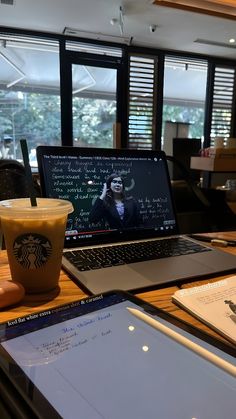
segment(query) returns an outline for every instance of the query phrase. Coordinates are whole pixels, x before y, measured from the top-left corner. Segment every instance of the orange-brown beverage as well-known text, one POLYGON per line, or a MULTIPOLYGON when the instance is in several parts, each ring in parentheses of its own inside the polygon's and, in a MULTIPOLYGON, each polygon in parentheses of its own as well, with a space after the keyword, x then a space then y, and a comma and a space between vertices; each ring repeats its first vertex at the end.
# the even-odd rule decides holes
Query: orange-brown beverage
POLYGON ((61 266, 62 255, 67 217, 73 210, 73 206, 69 201, 57 199, 41 198, 37 198, 37 206, 32 206, 28 198, 14 199, 0 202, 0 210, 1 224, 6 246, 11 273, 12 280, 20 282, 24 287, 27 293, 36 293, 45 292, 54 289, 58 284, 61 266))

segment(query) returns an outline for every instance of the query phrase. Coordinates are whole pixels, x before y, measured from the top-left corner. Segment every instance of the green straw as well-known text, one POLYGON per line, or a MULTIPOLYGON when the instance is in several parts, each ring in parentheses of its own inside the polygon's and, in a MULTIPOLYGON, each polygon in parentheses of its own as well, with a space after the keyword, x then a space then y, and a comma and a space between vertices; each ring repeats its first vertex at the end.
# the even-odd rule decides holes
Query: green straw
POLYGON ((22 154, 23 158, 24 165, 25 167, 26 179, 29 189, 30 193, 30 197, 31 206, 37 206, 37 202, 34 189, 33 183, 33 179, 30 165, 29 160, 29 156, 28 151, 27 142, 25 139, 21 139, 23 140, 20 140, 22 154))

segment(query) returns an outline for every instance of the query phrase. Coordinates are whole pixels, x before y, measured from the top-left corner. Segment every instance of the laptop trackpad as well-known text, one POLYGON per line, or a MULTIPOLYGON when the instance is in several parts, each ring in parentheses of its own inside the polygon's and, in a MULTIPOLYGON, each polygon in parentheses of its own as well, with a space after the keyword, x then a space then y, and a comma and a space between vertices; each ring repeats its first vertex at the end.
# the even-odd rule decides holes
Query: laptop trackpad
POLYGON ((212 271, 206 264, 196 260, 189 255, 185 255, 183 256, 173 257, 166 259, 162 259, 150 261, 140 264, 132 264, 133 271, 149 279, 153 283, 161 284, 169 281, 173 281, 192 277, 206 274, 212 271))
POLYGON ((169 258, 168 260, 164 259, 155 260, 138 263, 134 263, 129 265, 122 265, 115 267, 91 271, 87 271, 85 275, 81 272, 79 279, 83 285, 93 293, 98 293, 113 289, 132 290, 172 281, 205 274, 209 273, 209 269, 206 265, 194 260, 188 255, 169 258))

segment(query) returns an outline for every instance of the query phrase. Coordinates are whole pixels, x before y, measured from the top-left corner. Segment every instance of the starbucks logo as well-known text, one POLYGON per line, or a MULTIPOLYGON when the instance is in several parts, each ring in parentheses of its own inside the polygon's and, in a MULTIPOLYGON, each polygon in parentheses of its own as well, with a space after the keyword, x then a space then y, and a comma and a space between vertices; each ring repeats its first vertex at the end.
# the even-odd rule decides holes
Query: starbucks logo
POLYGON ((18 236, 13 245, 13 252, 18 263, 22 265, 25 269, 36 269, 40 267, 45 264, 48 260, 51 254, 52 250, 52 246, 50 241, 45 237, 41 235, 33 233, 25 234, 24 235, 18 236))

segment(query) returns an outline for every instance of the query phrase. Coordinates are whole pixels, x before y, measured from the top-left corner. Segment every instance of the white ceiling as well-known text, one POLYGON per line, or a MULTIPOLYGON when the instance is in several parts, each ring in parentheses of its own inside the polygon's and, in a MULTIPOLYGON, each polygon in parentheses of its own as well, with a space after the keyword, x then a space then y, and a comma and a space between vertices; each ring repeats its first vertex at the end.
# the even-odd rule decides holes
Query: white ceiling
POLYGON ((132 38, 132 45, 184 51, 223 57, 230 59, 236 59, 236 44, 229 44, 228 39, 236 37, 236 26, 234 20, 218 18, 206 15, 183 11, 171 8, 153 5, 151 0, 40 0, 13 0, 13 5, 3 4, 7 0, 0 0, 0 26, 11 27, 62 34, 65 27, 73 28, 84 32, 108 36, 115 37, 122 42, 119 24, 110 25, 111 19, 119 19, 120 5, 124 14, 123 37, 132 38), (198 38, 208 42, 223 44, 222 46, 204 44, 195 42, 198 38), (158 25, 155 33, 150 32, 150 25, 158 25))

